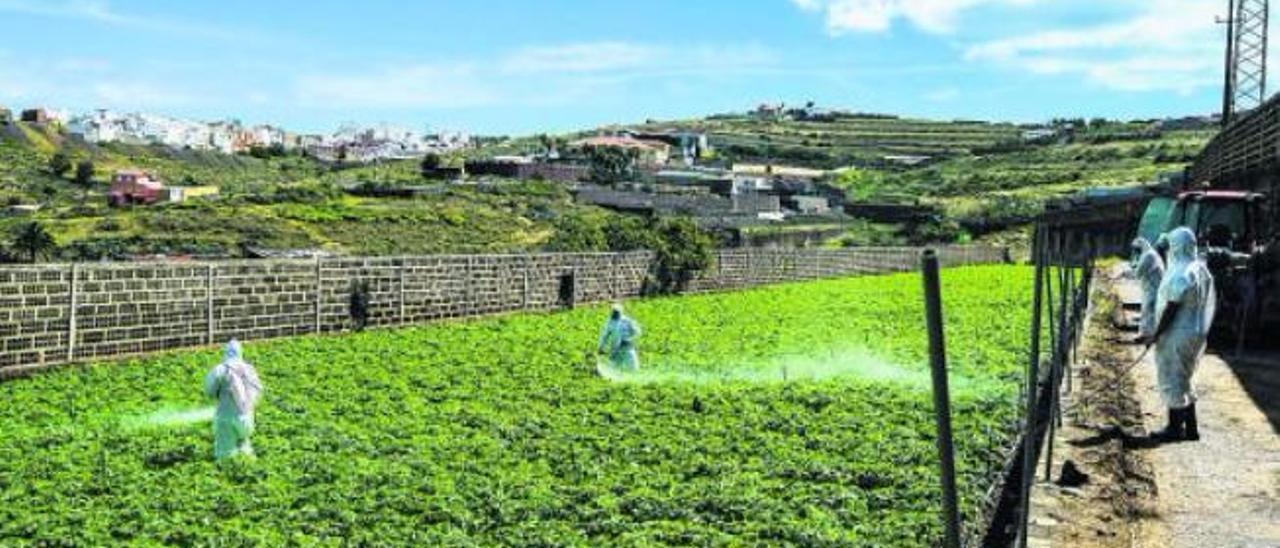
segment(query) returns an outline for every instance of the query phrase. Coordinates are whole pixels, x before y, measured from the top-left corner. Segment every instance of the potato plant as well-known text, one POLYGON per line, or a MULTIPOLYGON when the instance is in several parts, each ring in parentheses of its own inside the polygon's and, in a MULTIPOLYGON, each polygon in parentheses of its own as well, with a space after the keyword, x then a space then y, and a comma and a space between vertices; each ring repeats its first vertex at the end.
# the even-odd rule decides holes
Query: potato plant
MULTIPOLYGON (((627 308, 647 330, 640 346, 646 369, 724 372, 745 368, 781 369, 799 362, 838 363, 845 356, 873 356, 902 376, 860 376, 857 369, 819 379, 728 376, 718 382, 611 382, 596 376, 590 356, 606 309, 519 315, 356 334, 249 343, 246 350, 268 386, 254 439, 257 460, 214 463, 208 423, 149 425, 138 417, 207 406, 200 393, 202 375, 220 358, 218 350, 185 351, 110 364, 64 369, 0 385, 0 545, 226 544, 231 545, 772 545, 924 546, 938 540, 940 503, 930 399, 927 372, 920 279, 912 274, 782 285, 742 292, 642 301, 627 308)), ((966 522, 974 523, 1013 435, 1019 374, 1024 358, 1030 278, 1026 268, 999 266, 947 270, 943 277, 950 354, 959 388, 954 403, 962 505, 966 522)))

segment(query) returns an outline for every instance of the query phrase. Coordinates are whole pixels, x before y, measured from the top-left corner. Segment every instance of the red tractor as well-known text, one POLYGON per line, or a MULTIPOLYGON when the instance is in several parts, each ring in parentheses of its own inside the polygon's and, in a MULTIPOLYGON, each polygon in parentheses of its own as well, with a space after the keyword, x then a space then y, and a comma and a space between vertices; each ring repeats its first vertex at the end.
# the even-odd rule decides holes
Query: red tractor
POLYGON ((1263 333, 1262 327, 1280 322, 1280 247, 1267 195, 1243 190, 1183 191, 1174 195, 1153 198, 1149 203, 1140 222, 1138 234, 1155 244, 1160 235, 1183 225, 1196 233, 1202 254, 1214 276, 1218 299, 1215 329, 1219 334, 1234 335, 1237 347, 1243 346, 1246 333, 1263 333))

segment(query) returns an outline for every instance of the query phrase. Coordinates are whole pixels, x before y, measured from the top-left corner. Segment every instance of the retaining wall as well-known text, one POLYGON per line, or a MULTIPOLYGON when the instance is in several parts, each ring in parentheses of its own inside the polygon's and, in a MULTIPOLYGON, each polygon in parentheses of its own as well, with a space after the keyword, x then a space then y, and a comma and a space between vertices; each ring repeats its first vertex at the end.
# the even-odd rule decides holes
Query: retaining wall
MULTIPOLYGON (((255 339, 351 330, 350 295, 354 282, 368 282, 370 299, 368 326, 388 326, 522 310, 538 311, 640 296, 652 264, 652 253, 616 253, 451 256, 97 264, 61 264, 0 267, 0 377, 62 363, 109 358, 175 348, 220 343, 232 338, 255 339)), ((863 248, 843 250, 771 250, 737 249, 719 251, 716 263, 690 284, 690 292, 738 289, 779 282, 913 270, 919 265, 920 248, 863 248)), ((1006 257, 1003 248, 953 247, 938 249, 944 266, 1000 262, 1006 257)))

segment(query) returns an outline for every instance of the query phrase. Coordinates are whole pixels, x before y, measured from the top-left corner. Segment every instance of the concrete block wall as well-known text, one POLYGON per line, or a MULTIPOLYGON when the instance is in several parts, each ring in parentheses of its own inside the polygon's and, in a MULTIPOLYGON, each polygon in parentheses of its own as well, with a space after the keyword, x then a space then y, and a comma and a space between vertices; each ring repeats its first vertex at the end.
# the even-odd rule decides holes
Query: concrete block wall
MULTIPOLYGON (((55 364, 111 358, 175 348, 221 343, 232 338, 257 339, 351 330, 350 293, 355 282, 368 282, 370 295, 369 326, 389 326, 523 310, 541 311, 640 296, 654 263, 650 252, 556 254, 394 257, 242 261, 0 266, 0 378, 55 364)), ((735 249, 718 251, 714 265, 690 283, 690 292, 732 290, 779 282, 913 270, 919 265, 920 248, 861 248, 840 250, 777 250, 735 249)), ((939 249, 943 266, 1000 262, 1006 256, 1001 248, 955 247, 939 249)))

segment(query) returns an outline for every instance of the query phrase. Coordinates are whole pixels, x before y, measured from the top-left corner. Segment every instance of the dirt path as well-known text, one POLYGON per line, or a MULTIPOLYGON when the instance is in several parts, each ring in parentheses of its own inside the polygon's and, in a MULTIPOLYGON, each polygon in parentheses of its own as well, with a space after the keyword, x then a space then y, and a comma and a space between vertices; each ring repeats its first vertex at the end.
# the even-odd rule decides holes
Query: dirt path
MULTIPOLYGON (((1280 547, 1280 438, 1262 407, 1280 404, 1280 399, 1259 402, 1253 398, 1233 368, 1259 368, 1255 373, 1265 373, 1265 363, 1230 365, 1218 356, 1210 354, 1202 361, 1196 374, 1196 385, 1200 400, 1197 404, 1201 441, 1163 445, 1147 451, 1158 485, 1158 521, 1166 536, 1164 545, 1177 548, 1234 547, 1280 547)), ((1144 364, 1134 373, 1148 431, 1162 428, 1166 415, 1155 389, 1155 365, 1149 356, 1144 364)), ((1270 361, 1271 380, 1280 380, 1280 361, 1270 361)))
POLYGON ((1040 459, 1034 491, 1029 546, 1034 548, 1064 546, 1099 548, 1126 548, 1134 546, 1147 534, 1142 522, 1155 511, 1155 492, 1153 474, 1143 454, 1129 449, 1129 438, 1145 436, 1141 409, 1126 368, 1132 361, 1125 349, 1117 348, 1112 341, 1123 334, 1112 325, 1112 318, 1119 304, 1108 279, 1102 278, 1094 296, 1090 317, 1072 374, 1072 390, 1063 393, 1063 422, 1054 435, 1051 473, 1053 481, 1045 481, 1044 456, 1040 459), (1080 485, 1063 485, 1060 481, 1068 464, 1088 477, 1080 485))
POLYGON ((1201 441, 1159 445, 1150 442, 1146 434, 1163 427, 1166 415, 1155 388, 1155 367, 1152 355, 1131 370, 1125 368, 1140 356, 1141 350, 1114 342, 1120 332, 1109 324, 1113 308, 1120 302, 1137 301, 1137 288, 1113 272, 1099 279, 1104 290, 1095 296, 1094 313, 1074 374, 1077 390, 1064 396, 1064 421, 1054 440, 1053 484, 1045 481, 1042 458, 1033 497, 1031 546, 1178 548, 1280 548, 1280 352, 1225 360, 1211 353, 1202 362, 1196 376, 1201 441), (1057 484, 1068 461, 1089 476, 1086 484, 1070 487, 1057 484))

